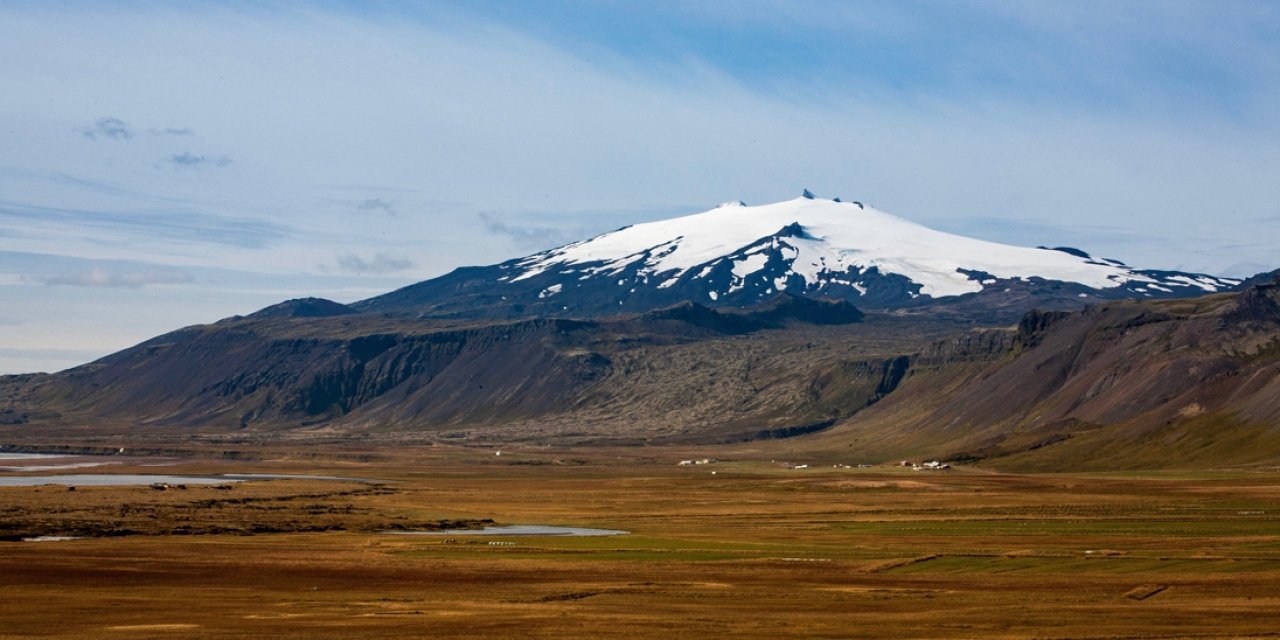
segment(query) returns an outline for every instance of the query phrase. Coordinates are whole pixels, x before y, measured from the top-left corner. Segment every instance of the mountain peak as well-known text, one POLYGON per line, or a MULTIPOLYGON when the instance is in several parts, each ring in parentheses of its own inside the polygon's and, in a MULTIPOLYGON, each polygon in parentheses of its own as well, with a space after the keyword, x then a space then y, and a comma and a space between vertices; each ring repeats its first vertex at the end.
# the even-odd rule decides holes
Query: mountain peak
POLYGON ((280 318, 310 318, 329 317, 354 313, 356 312, 348 306, 323 298, 309 297, 287 300, 264 308, 250 315, 250 317, 261 318, 275 317, 280 318))
POLYGON ((432 314, 447 308, 450 314, 477 313, 477 303, 484 307, 483 315, 585 315, 645 311, 689 299, 715 307, 748 307, 782 293, 844 300, 864 308, 898 308, 915 307, 982 293, 982 304, 1017 315, 1034 306, 1072 308, 1103 299, 1187 296, 1232 289, 1239 281, 1205 275, 1135 269, 1118 261, 1092 258, 1087 252, 1065 246, 1054 250, 1006 245, 935 230, 863 204, 819 198, 806 188, 801 198, 755 206, 732 202, 700 213, 635 225, 491 267, 471 268, 355 305, 362 309, 387 309, 406 305, 432 314))

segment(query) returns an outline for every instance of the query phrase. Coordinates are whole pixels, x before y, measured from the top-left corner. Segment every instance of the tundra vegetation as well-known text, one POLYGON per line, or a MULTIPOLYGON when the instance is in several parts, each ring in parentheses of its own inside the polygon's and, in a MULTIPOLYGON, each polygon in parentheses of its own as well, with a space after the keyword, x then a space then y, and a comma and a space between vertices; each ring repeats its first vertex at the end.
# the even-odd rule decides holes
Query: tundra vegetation
MULTIPOLYGON (((1015 474, 959 465, 946 471, 844 464, 834 453, 802 453, 785 440, 741 445, 558 449, 529 445, 491 449, 442 446, 368 449, 273 446, 241 451, 196 447, 168 452, 182 458, 163 473, 299 473, 367 478, 365 482, 283 479, 182 487, 0 487, 0 638, 167 637, 619 637, 964 637, 968 638, 1273 637, 1280 603, 1280 475, 1275 468, 1193 471, 1015 474), (484 525, 550 524, 627 530, 631 534, 607 537, 401 536, 384 530, 478 527, 484 525), (77 536, 69 541, 22 542, 38 536, 77 536)), ((157 472, 155 467, 125 465, 112 472, 157 472)))

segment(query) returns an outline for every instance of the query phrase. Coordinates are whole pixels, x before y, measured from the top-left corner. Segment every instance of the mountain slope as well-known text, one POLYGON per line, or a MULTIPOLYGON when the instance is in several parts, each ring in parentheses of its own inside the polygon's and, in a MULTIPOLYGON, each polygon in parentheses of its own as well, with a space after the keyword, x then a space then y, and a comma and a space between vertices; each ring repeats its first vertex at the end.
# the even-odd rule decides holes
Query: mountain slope
POLYGON ((782 297, 750 310, 716 310, 689 302, 642 314, 594 320, 549 319, 447 323, 386 314, 353 314, 323 303, 300 305, 339 313, 320 318, 273 312, 184 329, 62 374, 0 378, 0 417, 22 429, 86 426, 118 433, 149 426, 148 433, 181 434, 194 427, 244 438, 312 437, 423 441, 616 443, 665 442, 716 443, 798 436, 785 449, 869 463, 908 455, 979 460, 1000 468, 1032 470, 1113 469, 1272 464, 1280 462, 1280 288, 1259 284, 1243 292, 1177 300, 1117 301, 1074 312, 1031 312, 1012 328, 972 329, 915 316, 872 314, 865 319, 843 304, 782 297))
POLYGON ((1095 259, 1080 250, 1015 247, 939 232, 859 203, 814 198, 806 192, 805 198, 754 207, 732 202, 699 214, 631 226, 584 241, 488 267, 470 267, 352 305, 361 311, 412 311, 429 315, 463 317, 585 316, 649 310, 689 299, 714 307, 751 306, 780 292, 847 300, 863 308, 908 308, 942 304, 965 315, 1011 320, 1032 307, 1075 308, 1105 299, 1182 297, 1229 290, 1240 281, 1195 274, 1134 269, 1114 260, 1095 259))
MULTIPOLYGON (((286 302, 254 314, 172 332, 84 366, 54 375, 0 379, 0 395, 12 422, 31 415, 38 424, 114 424, 256 432, 284 429, 323 429, 345 433, 387 431, 427 438, 463 428, 511 440, 574 433, 597 439, 672 437, 692 430, 692 437, 738 438, 756 432, 829 419, 833 409, 809 394, 812 376, 852 351, 842 342, 863 318, 851 304, 781 296, 753 308, 722 312, 689 302, 646 313, 603 320, 541 319, 455 323, 424 322, 410 317, 352 313, 337 304, 312 299, 286 302), (738 378, 715 384, 722 392, 709 399, 698 392, 704 376, 717 377, 756 360, 773 362, 755 371, 756 386, 738 378), (618 407, 619 399, 642 387, 645 397, 629 407, 618 407), (583 414, 604 411, 589 429, 578 426, 583 414), (689 362, 697 371, 691 376, 680 371, 689 362)), ((903 328, 870 330, 882 340, 903 328)))
POLYGON ((915 356, 904 382, 886 400, 825 435, 834 442, 857 441, 883 455, 959 456, 992 459, 1004 469, 1102 469, 1249 464, 1280 460, 1280 288, 1260 284, 1243 292, 1186 300, 1109 303, 1074 313, 1030 313, 1016 330, 979 332, 962 339, 951 339, 915 356), (991 348, 1002 340, 1009 346, 991 348))

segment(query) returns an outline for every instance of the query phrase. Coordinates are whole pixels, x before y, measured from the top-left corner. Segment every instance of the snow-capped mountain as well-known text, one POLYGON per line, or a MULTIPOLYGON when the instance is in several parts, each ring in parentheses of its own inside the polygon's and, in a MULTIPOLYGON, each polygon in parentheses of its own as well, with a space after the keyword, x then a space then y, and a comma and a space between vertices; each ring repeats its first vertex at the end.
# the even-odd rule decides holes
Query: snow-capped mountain
POLYGON ((807 191, 801 198, 754 207, 735 201, 695 215, 636 225, 491 267, 466 268, 356 305, 369 310, 411 307, 431 314, 496 316, 541 314, 562 315, 641 311, 689 300, 710 306, 749 306, 781 294, 842 299, 867 308, 902 308, 941 304, 993 305, 997 307, 1073 306, 1101 299, 1191 296, 1233 289, 1240 281, 1200 274, 1134 269, 1117 260, 1097 259, 1080 250, 1017 247, 939 232, 860 203, 816 198, 807 191))

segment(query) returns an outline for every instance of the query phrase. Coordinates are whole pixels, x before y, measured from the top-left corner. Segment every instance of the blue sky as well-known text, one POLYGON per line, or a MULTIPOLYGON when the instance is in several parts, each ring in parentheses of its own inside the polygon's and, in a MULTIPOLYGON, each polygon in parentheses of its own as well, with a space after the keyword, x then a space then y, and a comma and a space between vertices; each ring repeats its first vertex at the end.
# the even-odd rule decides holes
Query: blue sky
POLYGON ((859 200, 935 228, 1016 244, 1072 245, 1139 266, 1243 275, 1280 265, 1280 4, 1264 2, 615 2, 317 2, 315 3, 7 2, 0 5, 0 373, 63 369, 181 326, 248 312, 285 298, 318 295, 350 302, 468 264, 490 264, 627 224, 699 211, 731 198, 759 204, 794 197, 802 189, 859 200))

